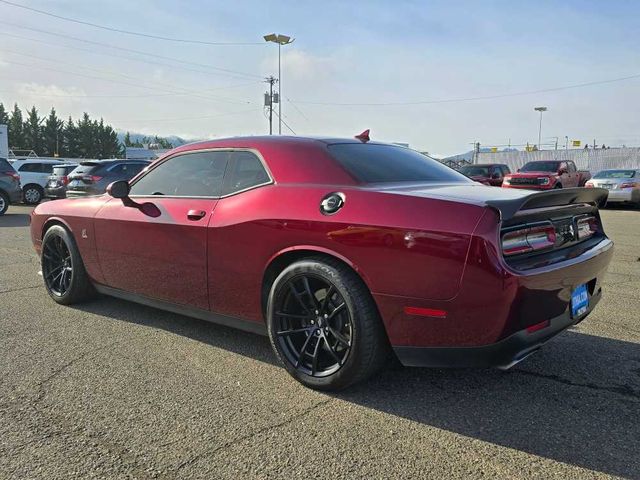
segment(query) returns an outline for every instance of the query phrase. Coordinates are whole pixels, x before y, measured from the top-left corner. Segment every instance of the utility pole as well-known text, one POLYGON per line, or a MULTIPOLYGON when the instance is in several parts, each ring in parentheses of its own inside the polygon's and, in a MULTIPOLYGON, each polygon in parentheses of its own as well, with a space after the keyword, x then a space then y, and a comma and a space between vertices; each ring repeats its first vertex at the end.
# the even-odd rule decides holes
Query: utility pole
POLYGON ((292 43, 294 39, 286 35, 272 33, 264 36, 263 37, 265 41, 269 42, 278 43, 278 96, 279 104, 278 108, 279 126, 279 134, 282 135, 282 126, 281 93, 281 47, 292 43))
POLYGON ((539 124, 538 145, 538 149, 542 151, 541 140, 542 116, 543 112, 547 111, 549 109, 546 107, 542 106, 540 107, 535 107, 534 110, 539 112, 540 114, 539 124))
POLYGON ((273 88, 274 84, 279 81, 275 77, 271 76, 267 78, 266 77, 265 82, 269 84, 269 92, 265 92, 264 97, 264 107, 268 108, 269 114, 269 135, 273 135, 273 103, 279 103, 279 95, 274 96, 273 88))

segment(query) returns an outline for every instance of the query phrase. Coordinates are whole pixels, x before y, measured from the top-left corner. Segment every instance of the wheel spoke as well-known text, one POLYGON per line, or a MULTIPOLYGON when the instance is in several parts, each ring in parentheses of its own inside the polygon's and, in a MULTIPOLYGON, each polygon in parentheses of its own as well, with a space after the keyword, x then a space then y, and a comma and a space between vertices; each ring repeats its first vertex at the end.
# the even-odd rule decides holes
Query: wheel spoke
POLYGON ((51 276, 55 275, 56 272, 64 268, 64 267, 65 266, 61 265, 51 269, 46 275, 46 278, 50 278, 51 276))
POLYGON ((279 317, 295 319, 303 320, 312 318, 309 315, 297 314, 282 312, 276 312, 275 315, 279 317))
POLYGON ((308 332, 315 329, 315 327, 304 327, 304 328, 285 330, 276 332, 276 335, 281 336, 291 335, 297 333, 308 332))
POLYGON ((313 376, 315 375, 317 370, 318 356, 319 348, 321 341, 321 337, 317 337, 317 340, 313 351, 312 358, 312 364, 311 375, 313 376))
POLYGON ((329 353, 339 365, 341 365, 341 361, 331 345, 329 341, 326 337, 326 335, 322 337, 327 347, 329 353))
POLYGON ((350 340, 345 337, 344 335, 333 328, 332 327, 328 327, 332 335, 342 344, 347 347, 350 347, 350 340))
POLYGON ((320 315, 326 313, 327 309, 328 305, 329 307, 330 300, 333 295, 335 291, 335 288, 332 284, 329 289, 328 289, 321 305, 320 311, 320 315))
POLYGON ((291 293, 292 293, 296 300, 298 304, 302 307, 304 311, 310 314, 311 313, 307 305, 306 306, 300 295, 295 288, 292 281, 289 285, 291 293))
POLYGON ((336 307, 334 309, 329 315, 328 319, 331 320, 343 310, 345 309, 346 305, 346 303, 344 302, 342 303, 336 307))
POLYGON ((305 292, 310 299, 311 301, 311 308, 315 310, 319 310, 318 300, 317 299, 313 293, 310 287, 310 285, 307 277, 306 276, 301 278, 304 286, 305 292))
POLYGON ((314 336, 312 332, 307 338, 304 343, 299 353, 299 356, 296 363, 295 368, 299 368, 301 362, 305 353, 307 347, 311 339, 314 336))

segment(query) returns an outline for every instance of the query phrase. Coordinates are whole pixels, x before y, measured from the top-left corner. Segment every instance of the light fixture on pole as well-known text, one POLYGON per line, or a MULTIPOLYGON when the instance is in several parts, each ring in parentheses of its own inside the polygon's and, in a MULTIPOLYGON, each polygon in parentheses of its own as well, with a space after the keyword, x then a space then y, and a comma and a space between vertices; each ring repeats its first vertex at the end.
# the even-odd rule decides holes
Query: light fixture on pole
POLYGON ((294 39, 286 35, 272 33, 267 35, 263 36, 264 40, 268 42, 277 43, 278 45, 278 106, 279 128, 279 134, 283 133, 282 132, 282 112, 281 107, 282 103, 281 88, 282 83, 281 80, 281 46, 286 45, 292 43, 294 39))
POLYGON ((547 111, 548 109, 547 107, 541 106, 539 107, 535 107, 534 110, 540 112, 539 130, 538 143, 538 149, 542 151, 541 140, 541 134, 542 120, 542 116, 543 112, 547 111))

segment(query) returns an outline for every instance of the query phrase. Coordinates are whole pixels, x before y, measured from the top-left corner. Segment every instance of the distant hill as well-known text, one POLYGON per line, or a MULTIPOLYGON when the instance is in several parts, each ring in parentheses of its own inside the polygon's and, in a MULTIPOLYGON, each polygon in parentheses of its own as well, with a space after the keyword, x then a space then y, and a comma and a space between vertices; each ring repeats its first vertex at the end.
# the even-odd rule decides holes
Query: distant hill
MULTIPOLYGON (((172 136, 160 137, 165 139, 169 142, 175 147, 177 147, 189 143, 200 141, 200 139, 185 139, 179 136, 171 135, 172 136)), ((132 142, 142 142, 143 138, 153 138, 155 135, 146 135, 138 133, 133 132, 129 132, 130 138, 132 142)), ((124 142, 124 138, 127 132, 125 131, 117 131, 118 140, 122 143, 124 142)))

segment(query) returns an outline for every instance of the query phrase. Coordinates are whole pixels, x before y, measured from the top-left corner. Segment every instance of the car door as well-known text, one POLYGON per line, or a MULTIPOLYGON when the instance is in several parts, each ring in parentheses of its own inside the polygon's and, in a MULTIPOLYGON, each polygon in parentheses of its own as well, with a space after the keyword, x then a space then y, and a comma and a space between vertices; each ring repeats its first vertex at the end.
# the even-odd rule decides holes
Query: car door
POLYGON ((574 162, 572 161, 568 161, 567 164, 570 180, 570 186, 575 187, 579 186, 579 175, 577 171, 577 169, 574 162))
POLYGON ((209 309, 207 286, 207 227, 221 193, 229 152, 213 151, 198 151, 177 154, 162 161, 136 180, 131 187, 130 198, 134 203, 133 207, 118 199, 110 199, 95 216, 95 238, 98 257, 107 286, 161 300, 202 309, 209 309))

